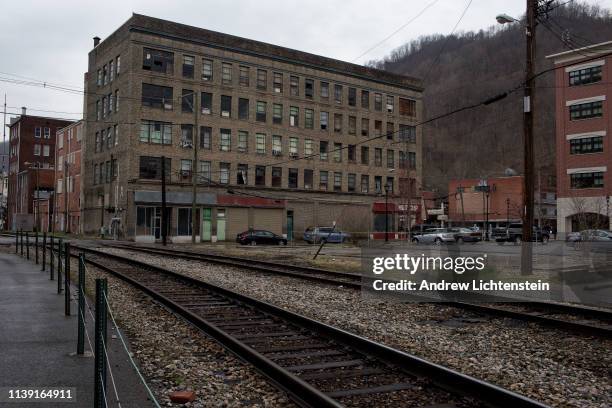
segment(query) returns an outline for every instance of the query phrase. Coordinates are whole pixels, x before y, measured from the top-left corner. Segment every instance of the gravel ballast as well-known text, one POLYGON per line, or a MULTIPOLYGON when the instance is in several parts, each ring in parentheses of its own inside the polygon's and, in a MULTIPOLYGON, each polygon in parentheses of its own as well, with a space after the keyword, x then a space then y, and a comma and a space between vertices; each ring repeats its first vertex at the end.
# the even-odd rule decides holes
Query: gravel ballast
POLYGON ((154 264, 236 291, 361 335, 418 356, 501 386, 553 406, 566 407, 608 407, 612 397, 612 387, 609 380, 612 357, 610 340, 574 335, 570 333, 510 319, 492 318, 479 318, 463 310, 441 304, 400 304, 371 299, 366 301, 358 291, 327 286, 301 280, 196 261, 189 261, 117 249, 103 249, 122 256, 128 254, 133 259, 154 264))
MULTIPOLYGON (((95 288, 94 278, 99 277, 108 277, 108 291, 110 305, 121 329, 128 334, 130 348, 143 374, 161 406, 178 406, 170 402, 169 395, 172 391, 191 390, 197 392, 195 401, 180 406, 195 407, 296 407, 285 394, 272 387, 265 378, 236 358, 216 342, 138 290, 114 277, 91 266, 87 266, 87 287, 95 288)), ((76 270, 77 264, 73 260, 72 271, 76 270)), ((120 341, 118 338, 108 341, 120 341)))

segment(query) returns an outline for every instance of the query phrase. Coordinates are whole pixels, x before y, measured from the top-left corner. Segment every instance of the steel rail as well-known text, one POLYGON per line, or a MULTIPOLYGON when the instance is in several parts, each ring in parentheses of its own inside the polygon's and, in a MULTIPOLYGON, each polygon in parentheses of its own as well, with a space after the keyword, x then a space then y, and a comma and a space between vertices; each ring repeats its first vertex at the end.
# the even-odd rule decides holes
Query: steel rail
MULTIPOLYGON (((447 391, 480 401, 491 407, 545 407, 546 405, 487 382, 471 377, 442 366, 329 325, 283 309, 268 303, 153 265, 86 247, 72 246, 78 249, 103 257, 109 258, 135 267, 156 272, 171 277, 187 284, 202 288, 281 319, 302 328, 316 333, 322 337, 376 359, 387 365, 395 367, 406 373, 420 378, 425 377, 432 383, 447 391)), ((338 402, 299 379, 247 345, 173 301, 143 284, 101 263, 86 259, 91 264, 104 270, 133 285, 167 306, 210 335, 243 359, 249 362, 279 387, 287 392, 299 402, 312 407, 340 406, 338 402)))
MULTIPOLYGON (((162 255, 167 255, 187 259, 216 263, 230 266, 247 268, 264 272, 339 286, 343 286, 353 289, 362 289, 362 276, 353 273, 339 272, 309 267, 259 260, 255 260, 232 256, 204 254, 183 250, 151 248, 134 245, 109 245, 110 247, 162 255)), ((581 322, 551 317, 545 314, 536 312, 510 310, 501 306, 497 307, 480 303, 451 301, 444 304, 487 314, 537 323, 559 329, 574 331, 587 335, 594 335, 599 337, 612 338, 612 326, 599 326, 581 322)), ((523 301, 518 302, 510 301, 509 304, 554 310, 558 310, 560 313, 591 316, 598 319, 612 321, 612 311, 608 311, 589 307, 550 302, 533 301, 529 302, 523 301)), ((430 299, 422 299, 427 303, 430 299)))

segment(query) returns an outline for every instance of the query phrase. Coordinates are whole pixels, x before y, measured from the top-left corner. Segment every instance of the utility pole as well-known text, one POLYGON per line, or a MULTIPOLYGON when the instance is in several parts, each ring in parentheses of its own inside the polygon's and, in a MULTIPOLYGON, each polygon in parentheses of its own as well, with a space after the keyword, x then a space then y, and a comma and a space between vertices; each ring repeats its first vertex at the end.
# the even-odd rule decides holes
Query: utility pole
POLYGON ((167 245, 167 221, 166 198, 166 167, 165 163, 166 157, 162 155, 161 162, 161 173, 162 203, 161 224, 161 228, 162 230, 161 233, 163 247, 167 245))
MULTIPOLYGON (((7 167, 9 163, 9 158, 7 149, 6 136, 6 109, 7 111, 6 92, 4 98, 3 123, 3 137, 2 162, 3 166, 0 169, 0 195, 4 195, 4 178, 7 177, 8 179, 8 167, 5 169, 4 167, 5 159, 7 167), (6 169, 6 175, 4 174, 6 169)), ((5 221, 6 219, 6 224, 0 222, 0 224, 3 224, 3 229, 8 229, 8 197, 2 197, 2 202, 0 202, 0 217, 2 217, 0 221, 5 221), (6 207, 2 204, 6 198, 6 207)))
POLYGON ((196 170, 198 163, 198 131, 199 133, 198 118, 199 114, 198 109, 198 93, 194 92, 194 102, 192 106, 194 111, 195 121, 194 128, 192 133, 193 161, 191 169, 192 175, 192 200, 191 221, 192 235, 191 239, 193 245, 196 241, 196 224, 197 220, 196 213, 196 209, 197 201, 196 196, 197 188, 197 174, 196 170))
POLYGON ((534 220, 534 165, 533 114, 535 103, 534 72, 534 63, 536 46, 535 31, 535 24, 537 9, 537 0, 526 0, 527 13, 526 26, 526 63, 524 93, 523 137, 524 147, 524 191, 523 199, 524 213, 522 233, 523 243, 521 247, 521 275, 530 275, 532 271, 532 261, 533 257, 532 246, 532 236, 534 220))
POLYGON ((464 189, 462 185, 460 185, 457 189, 460 194, 461 205, 462 215, 462 226, 465 227, 465 215, 464 206, 463 191, 464 189))

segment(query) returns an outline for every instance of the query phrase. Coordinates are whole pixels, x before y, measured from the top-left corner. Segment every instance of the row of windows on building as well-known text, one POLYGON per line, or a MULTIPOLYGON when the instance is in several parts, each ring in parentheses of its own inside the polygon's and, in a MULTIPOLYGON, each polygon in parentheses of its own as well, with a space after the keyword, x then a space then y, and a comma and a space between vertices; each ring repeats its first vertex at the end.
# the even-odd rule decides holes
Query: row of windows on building
MULTIPOLYGON (((289 106, 288 111, 282 103, 269 103, 265 101, 256 101, 254 109, 254 121, 261 123, 267 123, 270 117, 269 106, 272 106, 272 124, 279 125, 287 124, 291 127, 309 129, 332 130, 330 123, 333 117, 333 132, 342 134, 345 130, 350 135, 358 135, 358 124, 360 124, 360 134, 366 137, 373 135, 380 138, 383 134, 383 121, 349 115, 319 111, 317 121, 314 109, 289 106), (373 125, 373 133, 371 133, 371 125, 373 125)), ((241 120, 252 120, 250 99, 238 97, 237 110, 236 116, 231 96, 220 95, 219 115, 223 118, 237 118, 241 120)), ((164 97, 160 98, 159 88, 167 88, 160 94, 166 94, 172 99, 172 88, 143 83, 142 98, 143 105, 158 108, 172 108, 172 104, 165 103, 164 97)), ((387 121, 385 130, 387 139, 393 140, 395 132, 399 131, 399 138, 416 138, 416 127, 400 123, 398 130, 393 121, 387 121)), ((181 110, 185 113, 194 113, 194 91, 184 89, 181 99, 181 110)), ((200 96, 201 101, 200 108, 202 115, 213 115, 213 93, 202 92, 200 96)))
POLYGON ((577 154, 583 154, 598 153, 603 152, 603 136, 595 136, 593 137, 589 137, 574 139, 570 139, 570 154, 574 155, 577 154))
POLYGON ((601 117, 603 116, 603 101, 595 101, 593 102, 574 104, 569 106, 569 117, 571 121, 585 119, 601 117))
POLYGON ((64 167, 64 163, 65 163, 69 166, 73 166, 76 164, 77 160, 77 152, 71 152, 73 153, 69 153, 65 156, 63 155, 59 155, 57 159, 57 168, 59 172, 63 171, 64 167))
POLYGON ((76 191, 75 188, 75 176, 67 176, 66 179, 57 179, 56 193, 59 194, 63 194, 64 190, 64 184, 66 184, 67 192, 68 193, 72 193, 76 191))
POLYGON ((118 164, 116 158, 112 158, 111 160, 104 161, 98 164, 99 163, 94 164, 93 179, 93 184, 96 185, 100 184, 109 183, 117 178, 118 170, 118 164))
POLYGON ((586 172, 584 173, 575 173, 570 175, 570 186, 572 189, 595 188, 603 188, 604 184, 604 172, 586 172))
MULTIPOLYGON (((311 190, 315 189, 315 170, 258 165, 254 165, 254 175, 251 179, 248 164, 239 163, 234 170, 229 162, 218 162, 218 169, 213 170, 211 161, 199 161, 196 177, 199 184, 208 185, 224 185, 231 184, 311 190), (270 180, 265 176, 269 170, 270 174, 270 180), (300 171, 302 176, 300 181, 300 171)), ((381 193, 386 184, 392 194, 394 190, 394 177, 372 176, 365 174, 347 173, 324 170, 318 170, 318 190, 324 191, 371 192, 381 193), (375 185, 369 184, 372 179, 375 185), (346 176, 346 186, 343 180, 346 176)), ((140 156, 139 179, 161 180, 162 174, 161 165, 162 157, 140 156)), ((179 180, 186 181, 192 181, 192 159, 181 159, 178 174, 179 180)), ((167 170, 167 179, 172 179, 171 164, 171 158, 165 158, 165 166, 167 170)), ((112 180, 112 171, 105 167, 108 174, 108 181, 112 180)))
MULTIPOLYGON (((286 78, 288 77, 289 96, 298 97, 302 95, 307 99, 313 99, 315 95, 315 80, 310 78, 301 78, 296 75, 287 75, 281 72, 272 71, 272 75, 269 75, 268 70, 260 68, 255 69, 243 64, 238 64, 238 84, 243 87, 250 87, 254 76, 256 90, 261 91, 271 91, 276 94, 283 94, 286 87, 286 78)), ((143 48, 143 70, 173 75, 174 71, 174 52, 143 48)), ((349 106, 358 107, 358 90, 354 87, 347 87, 346 95, 342 84, 334 84, 332 89, 328 81, 318 81, 318 99, 328 103, 332 91, 334 104, 343 105, 345 98, 349 106)), ((391 114, 395 108, 395 96, 386 94, 383 99, 383 93, 373 92, 374 111, 383 111, 383 103, 384 101, 384 110, 391 114)), ((233 63, 222 62, 220 66, 221 85, 234 86, 235 68, 233 63)), ((215 62, 208 58, 202 58, 200 79, 205 82, 213 82, 215 77, 215 62)), ((196 57, 188 55, 183 55, 182 68, 182 77, 190 79, 195 79, 195 71, 196 57)), ((409 116, 416 116, 416 101, 408 98, 399 97, 399 114, 409 116)), ((370 91, 361 89, 359 97, 359 105, 364 109, 370 109, 370 91)))
POLYGON ((80 142, 82 138, 82 131, 80 126, 79 126, 68 129, 66 133, 62 132, 63 133, 58 133, 57 138, 57 145, 58 149, 62 149, 64 146, 64 136, 67 132, 67 142, 71 142, 74 138, 78 142, 80 142))
MULTIPOLYGON (((216 144, 221 152, 236 151, 242 153, 248 153, 250 144, 253 152, 264 155, 271 151, 274 156, 282 156, 286 154, 294 158, 300 157, 301 149, 302 157, 309 158, 318 156, 321 161, 328 161, 331 155, 334 162, 342 163, 345 150, 347 161, 357 163, 357 151, 361 151, 359 162, 364 165, 370 165, 370 146, 344 145, 342 143, 325 141, 316 141, 312 139, 304 139, 302 148, 300 149, 300 140, 297 136, 284 137, 280 135, 269 135, 262 133, 255 133, 253 140, 248 131, 239 130, 233 139, 231 129, 219 129, 219 135, 216 144)), ((172 145, 172 135, 171 124, 151 121, 141 121, 140 141, 145 143, 162 144, 172 145)), ((210 127, 200 126, 199 149, 212 150, 213 142, 213 129, 210 127)), ((416 152, 398 151, 400 168, 416 169, 416 152)), ((181 125, 181 135, 180 146, 184 148, 192 148, 194 141, 193 125, 181 125)), ((374 165, 382 167, 383 159, 383 148, 374 148, 374 165)), ((386 156, 387 167, 395 168, 395 150, 387 149, 386 156)), ((107 142, 112 144, 108 135, 107 142)))
POLYGON ((94 147, 95 153, 101 152, 105 150, 109 150, 113 147, 119 145, 119 125, 116 124, 105 129, 95 132, 95 143, 94 147))
POLYGON ((36 138, 40 138, 42 137, 46 139, 50 139, 51 135, 51 129, 48 127, 35 127, 35 132, 34 137, 36 138))
POLYGON ((111 116, 115 111, 115 113, 119 112, 119 91, 118 89, 96 101, 96 120, 101 120, 111 116))
POLYGON ((568 75, 569 81, 569 86, 574 86, 590 84, 600 82, 602 79, 602 66, 601 65, 597 66, 589 67, 586 68, 570 71, 568 75))
POLYGON ((51 146, 47 144, 42 145, 37 143, 35 143, 33 147, 33 152, 34 156, 37 156, 50 157, 50 148, 51 146))
POLYGON ((115 78, 115 76, 119 77, 121 70, 121 59, 119 55, 97 70, 97 76, 96 82, 98 86, 103 86, 108 84, 112 82, 115 78))

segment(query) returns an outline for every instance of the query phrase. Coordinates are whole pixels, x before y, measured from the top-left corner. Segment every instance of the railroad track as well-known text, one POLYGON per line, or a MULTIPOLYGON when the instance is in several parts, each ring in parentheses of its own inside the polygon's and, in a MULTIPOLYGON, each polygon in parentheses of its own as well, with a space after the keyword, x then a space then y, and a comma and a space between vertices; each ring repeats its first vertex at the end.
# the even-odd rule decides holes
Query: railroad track
MULTIPOLYGON (((485 315, 513 319, 535 323, 549 327, 586 335, 608 338, 612 338, 612 311, 582 306, 551 302, 534 301, 528 302, 512 302, 489 304, 485 303, 445 302, 445 304, 485 315)), ((238 267, 278 275, 360 290, 362 286, 362 276, 358 274, 333 271, 303 266, 214 254, 208 254, 163 248, 153 248, 134 245, 117 245, 113 244, 107 246, 121 249, 191 260, 215 263, 227 266, 238 267)))
POLYGON ((545 407, 541 403, 493 385, 314 320, 240 294, 155 266, 91 248, 74 246, 76 250, 86 251, 86 262, 137 287, 214 338, 242 359, 251 364, 275 385, 287 393, 299 405, 305 407, 375 406, 380 407, 414 406, 435 407, 545 407))

